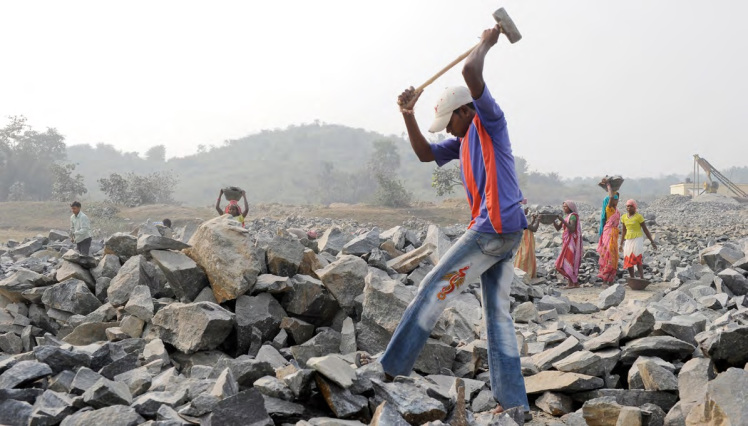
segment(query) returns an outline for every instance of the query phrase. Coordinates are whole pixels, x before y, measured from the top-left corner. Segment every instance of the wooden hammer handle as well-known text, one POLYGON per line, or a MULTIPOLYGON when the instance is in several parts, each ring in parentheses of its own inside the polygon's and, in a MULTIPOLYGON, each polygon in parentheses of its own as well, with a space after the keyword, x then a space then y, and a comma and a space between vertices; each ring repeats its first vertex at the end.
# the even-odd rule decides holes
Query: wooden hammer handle
POLYGON ((478 43, 462 54, 434 75, 421 85, 415 89, 416 92, 420 92, 424 90, 428 86, 441 76, 448 71, 457 64, 465 59, 480 43, 478 43))

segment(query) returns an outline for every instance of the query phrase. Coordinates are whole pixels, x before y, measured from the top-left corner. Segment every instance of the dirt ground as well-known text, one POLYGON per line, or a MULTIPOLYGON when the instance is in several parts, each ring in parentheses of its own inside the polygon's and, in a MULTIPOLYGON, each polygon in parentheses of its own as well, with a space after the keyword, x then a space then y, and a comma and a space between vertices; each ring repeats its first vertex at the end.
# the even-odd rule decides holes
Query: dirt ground
MULTIPOLYGON (((443 226, 469 222, 470 213, 464 200, 447 200, 442 203, 420 203, 412 207, 395 209, 363 205, 338 204, 329 206, 292 206, 277 204, 250 205, 249 219, 265 217, 283 219, 290 216, 354 220, 361 223, 372 223, 384 229, 403 224, 408 219, 417 218, 443 226)), ((68 230, 69 226, 70 209, 67 203, 49 202, 0 202, 0 243, 10 239, 20 240, 39 234, 45 234, 52 229, 68 230)), ((120 207, 116 216, 110 219, 111 225, 107 231, 112 232, 130 230, 134 224, 141 223, 148 219, 159 220, 169 217, 175 225, 181 220, 200 218, 207 219, 214 217, 217 213, 213 207, 193 207, 162 205, 150 205, 133 208, 120 207)), ((84 203, 82 211, 87 212, 87 207, 84 203)))

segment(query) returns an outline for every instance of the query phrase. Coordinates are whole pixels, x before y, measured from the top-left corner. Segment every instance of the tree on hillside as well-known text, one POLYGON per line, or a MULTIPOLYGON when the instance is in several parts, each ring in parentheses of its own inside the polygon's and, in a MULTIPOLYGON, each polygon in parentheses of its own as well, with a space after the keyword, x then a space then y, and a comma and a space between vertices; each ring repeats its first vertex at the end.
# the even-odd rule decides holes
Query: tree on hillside
MULTIPOLYGON (((459 164, 454 164, 453 166, 445 167, 436 167, 433 172, 432 177, 432 187, 435 189, 438 196, 444 196, 454 193, 454 188, 462 185, 462 181, 461 172, 459 164)), ((515 156, 515 170, 520 188, 524 189, 528 183, 529 174, 527 161, 523 157, 515 156)))
POLYGON ((27 124, 27 119, 22 116, 9 117, 10 122, 0 130, 0 202, 9 198, 11 186, 14 186, 14 197, 18 195, 19 184, 24 188, 24 199, 37 200, 46 200, 51 196, 53 175, 51 165, 58 161, 66 160, 66 148, 63 137, 54 128, 49 128, 44 132, 37 131, 27 124))
POLYGON ((328 161, 323 161, 320 166, 320 169, 316 176, 316 183, 315 198, 308 200, 326 205, 337 202, 342 203, 358 203, 365 200, 373 194, 376 188, 368 171, 356 172, 349 173, 336 170, 333 163, 328 161))
POLYGON ((162 163, 166 161, 166 150, 164 145, 156 145, 147 150, 145 154, 146 160, 156 162, 162 163))
POLYGON ((397 170, 400 166, 400 157, 395 144, 391 139, 381 139, 373 142, 374 151, 371 156, 367 164, 367 168, 378 183, 378 187, 374 200, 376 204, 389 207, 408 207, 411 203, 412 195, 404 186, 401 180, 397 178, 397 170))
POLYGON ((132 173, 128 173, 123 176, 117 173, 113 173, 107 178, 98 179, 100 190, 105 193, 110 201, 115 204, 124 205, 130 207, 134 207, 149 204, 174 204, 173 193, 179 179, 170 171, 156 172, 145 175, 139 175, 132 173))
POLYGON ((448 195, 453 193, 455 187, 462 185, 460 166, 456 164, 448 167, 436 167, 433 172, 432 177, 432 187, 435 189, 438 196, 448 195))
POLYGON ((73 200, 88 192, 86 188, 81 174, 76 174, 75 178, 71 175, 77 166, 74 164, 67 164, 63 165, 53 164, 52 167, 53 182, 52 189, 52 198, 57 201, 61 201, 65 202, 73 200))

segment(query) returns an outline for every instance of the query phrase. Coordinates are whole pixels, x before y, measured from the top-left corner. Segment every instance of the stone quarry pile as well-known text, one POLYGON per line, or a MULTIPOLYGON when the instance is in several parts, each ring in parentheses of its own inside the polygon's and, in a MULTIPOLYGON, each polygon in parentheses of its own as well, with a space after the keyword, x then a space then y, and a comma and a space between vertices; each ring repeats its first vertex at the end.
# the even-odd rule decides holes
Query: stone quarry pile
MULTIPOLYGON (((385 230, 357 223, 295 218, 286 221, 256 220, 245 229, 225 216, 171 230, 145 224, 132 234, 119 233, 92 245, 94 256, 76 254, 64 231, 0 246, 0 425, 185 425, 189 424, 296 425, 523 424, 523 412, 514 409, 496 416, 487 371, 487 349, 479 283, 465 283, 466 290, 449 301, 411 375, 388 383, 378 362, 355 369, 355 351, 382 352, 421 281, 465 227, 442 228, 419 221, 385 230), (299 229, 318 229, 319 238, 309 239, 299 229)), ((537 424, 604 425, 748 424, 748 411, 744 389, 748 389, 748 240, 691 227, 679 233, 678 222, 659 221, 667 207, 651 205, 658 216, 651 227, 662 248, 645 256, 647 277, 670 285, 646 301, 625 301, 624 281, 600 292, 598 303, 576 303, 558 292, 552 262, 559 250, 561 236, 544 225, 538 233, 539 278, 531 280, 519 271, 511 287, 512 308, 527 388, 537 424), (591 321, 592 312, 606 321, 591 321)), ((582 208, 586 252, 583 276, 590 282, 596 270, 594 207, 582 208)), ((729 225, 744 232, 745 223, 729 225)))

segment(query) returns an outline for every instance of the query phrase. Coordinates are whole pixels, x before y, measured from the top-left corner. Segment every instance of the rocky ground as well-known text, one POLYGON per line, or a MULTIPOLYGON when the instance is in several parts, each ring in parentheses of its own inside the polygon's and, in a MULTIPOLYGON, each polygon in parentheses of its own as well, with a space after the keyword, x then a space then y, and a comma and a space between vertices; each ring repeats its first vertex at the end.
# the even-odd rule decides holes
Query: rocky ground
MULTIPOLYGON (((462 225, 438 227, 417 219, 383 231, 369 223, 291 216, 283 220, 261 218, 248 222, 246 230, 227 218, 189 222, 173 231, 145 223, 131 234, 119 233, 93 243, 91 257, 77 254, 63 231, 0 245, 0 424, 21 425, 184 425, 189 424, 296 425, 523 424, 523 413, 513 410, 498 416, 489 412, 495 406, 488 383, 487 354, 479 285, 467 282, 465 291, 450 301, 417 362, 413 374, 388 383, 378 363, 355 369, 355 352, 381 353, 421 280, 464 229, 462 225), (318 238, 305 234, 311 228, 321 232, 318 238)), ((540 276, 532 281, 520 273, 511 285, 512 306, 525 379, 534 417, 530 424, 651 425, 748 424, 748 365, 748 209, 716 198, 703 203, 672 195, 641 207, 660 248, 645 255, 646 277, 654 282, 643 291, 630 290, 622 273, 618 284, 604 290, 597 285, 597 207, 580 206, 585 242, 581 290, 561 290, 551 264, 559 252, 560 234, 545 225, 536 235, 540 276)))

